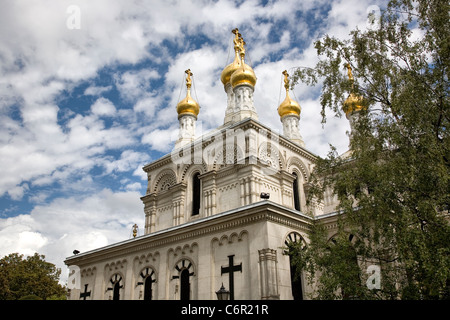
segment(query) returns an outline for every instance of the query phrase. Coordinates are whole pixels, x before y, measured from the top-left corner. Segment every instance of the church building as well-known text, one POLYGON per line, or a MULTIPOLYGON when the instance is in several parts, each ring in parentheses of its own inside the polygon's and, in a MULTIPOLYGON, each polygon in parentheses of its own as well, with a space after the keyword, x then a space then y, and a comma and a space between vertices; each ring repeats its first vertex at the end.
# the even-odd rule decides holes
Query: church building
MULTIPOLYGON (((292 242, 308 243, 308 232, 313 219, 319 219, 327 226, 331 236, 336 227, 336 199, 331 192, 321 201, 306 203, 309 178, 317 157, 307 149, 299 130, 301 106, 289 96, 289 74, 284 70, 285 99, 277 108, 284 132, 280 134, 258 121, 257 106, 253 102, 257 77, 245 58, 245 43, 238 29, 233 29, 234 61, 224 68, 221 77, 227 99, 224 103, 224 124, 199 138, 195 136, 196 121, 200 115, 200 105, 191 97, 193 70, 186 70, 186 97, 178 103, 179 137, 172 152, 144 166, 148 179, 147 193, 140 198, 144 205, 145 223, 145 234, 117 243, 69 257, 64 261, 71 271, 79 275, 77 286, 72 286, 69 295, 71 300, 112 300, 116 299, 135 300, 217 300, 216 292, 223 286, 233 300, 304 299, 312 289, 303 277, 294 278, 287 249, 292 242)), ((346 110, 348 120, 357 115, 358 107, 346 110)))

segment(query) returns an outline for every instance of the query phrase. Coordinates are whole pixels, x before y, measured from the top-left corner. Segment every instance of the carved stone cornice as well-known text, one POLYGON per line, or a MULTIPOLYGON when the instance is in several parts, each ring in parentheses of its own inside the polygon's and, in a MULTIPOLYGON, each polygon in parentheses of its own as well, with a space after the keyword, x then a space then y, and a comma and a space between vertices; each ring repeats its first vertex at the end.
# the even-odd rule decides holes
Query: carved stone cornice
POLYGON ((258 131, 260 130, 264 130, 268 132, 268 139, 273 134, 278 136, 278 140, 281 145, 289 149, 295 153, 298 154, 307 159, 314 162, 317 158, 317 156, 306 149, 295 143, 294 143, 261 123, 253 119, 249 118, 240 123, 235 126, 237 127, 241 126, 244 131, 248 129, 254 129, 258 131))
POLYGON ((143 171, 148 172, 152 171, 155 169, 170 163, 172 162, 172 159, 171 154, 168 154, 153 162, 148 164, 143 167, 143 171))
POLYGON ((222 135, 222 139, 226 139, 225 134, 227 130, 233 130, 240 129, 244 131, 252 129, 258 131, 264 130, 267 134, 268 139, 273 135, 276 135, 280 145, 313 162, 317 159, 317 156, 306 149, 284 137, 258 121, 250 117, 230 126, 217 128, 217 129, 205 134, 189 144, 178 149, 174 149, 171 153, 167 154, 159 159, 144 166, 143 169, 146 173, 172 162, 172 155, 186 150, 190 150, 192 156, 195 152, 195 149, 201 148, 205 148, 215 140, 214 136, 222 135))
POLYGON ((156 193, 150 193, 145 195, 140 198, 142 202, 147 203, 147 202, 156 201, 157 195, 156 193))
POLYGON ((142 251, 158 249, 163 246, 204 236, 214 233, 242 227, 263 222, 271 222, 287 226, 294 229, 308 231, 312 220, 307 216, 295 211, 269 201, 261 201, 256 203, 222 213, 200 219, 135 238, 67 258, 65 262, 68 265, 79 265, 90 264, 117 257, 121 257, 142 251))

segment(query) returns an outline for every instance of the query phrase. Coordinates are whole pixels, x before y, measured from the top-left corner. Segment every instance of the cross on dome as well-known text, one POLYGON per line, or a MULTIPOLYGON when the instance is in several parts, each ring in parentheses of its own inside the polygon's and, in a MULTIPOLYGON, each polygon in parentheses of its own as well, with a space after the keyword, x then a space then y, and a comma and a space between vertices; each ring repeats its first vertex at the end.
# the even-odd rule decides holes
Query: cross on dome
POLYGON ((360 95, 355 93, 354 90, 354 78, 352 73, 352 69, 350 63, 346 63, 345 66, 347 69, 348 76, 349 80, 351 83, 351 91, 348 97, 345 101, 342 108, 345 113, 346 113, 347 117, 351 114, 355 112, 358 112, 364 109, 363 102, 363 97, 360 95))
POLYGON ((194 75, 193 74, 190 69, 186 69, 188 70, 185 70, 186 76, 186 81, 187 93, 185 98, 178 103, 176 109, 177 109, 178 117, 179 118, 185 115, 193 115, 196 119, 199 113, 200 109, 200 108, 199 104, 191 97, 190 91, 192 83, 191 75, 192 76, 194 75))
POLYGON ((245 47, 246 44, 242 36, 237 27, 231 31, 234 35, 233 43, 234 43, 235 56, 233 62, 226 66, 223 70, 221 76, 221 80, 225 88, 229 84, 231 84, 233 88, 239 85, 244 84, 250 85, 254 87, 256 83, 256 76, 253 70, 250 66, 245 63, 245 56, 246 52, 245 47))

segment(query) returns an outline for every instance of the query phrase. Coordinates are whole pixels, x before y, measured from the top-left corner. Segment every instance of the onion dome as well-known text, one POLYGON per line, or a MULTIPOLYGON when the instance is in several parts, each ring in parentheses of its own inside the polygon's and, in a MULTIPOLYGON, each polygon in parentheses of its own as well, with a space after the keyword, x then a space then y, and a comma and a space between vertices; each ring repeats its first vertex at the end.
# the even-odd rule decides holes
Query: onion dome
POLYGON ((225 86, 230 82, 231 76, 240 66, 241 62, 239 54, 240 50, 240 42, 241 34, 239 33, 237 28, 236 28, 232 30, 232 33, 236 35, 233 41, 234 43, 235 56, 234 61, 225 67, 222 72, 221 76, 221 80, 224 86, 225 86))
POLYGON ((365 107, 362 105, 363 101, 363 97, 355 94, 354 92, 351 92, 347 99, 345 101, 343 107, 343 111, 348 115, 354 112, 357 112, 363 109, 365 107))
POLYGON ((250 85, 254 87, 256 83, 256 76, 253 70, 250 66, 246 64, 244 59, 245 57, 245 47, 244 49, 245 44, 244 40, 240 37, 240 52, 241 64, 237 70, 231 75, 230 81, 233 88, 239 85, 245 84, 250 85))
POLYGON ((194 75, 190 72, 190 68, 184 72, 187 74, 186 81, 187 93, 185 98, 178 103, 176 109, 177 109, 178 117, 179 118, 185 115, 191 115, 197 118, 198 113, 199 115, 200 108, 199 104, 192 98, 190 94, 190 90, 192 82, 191 77, 194 75))
POLYGON ((256 83, 256 76, 253 70, 249 65, 243 64, 243 66, 241 67, 232 74, 230 81, 233 88, 239 85, 246 84, 250 85, 254 87, 256 83))
POLYGON ((301 108, 299 104, 299 103, 294 100, 291 99, 289 95, 289 82, 288 78, 289 74, 284 69, 283 74, 285 78, 284 80, 286 92, 286 97, 284 101, 280 104, 278 108, 278 112, 281 118, 288 115, 293 115, 299 117, 301 112, 301 108))

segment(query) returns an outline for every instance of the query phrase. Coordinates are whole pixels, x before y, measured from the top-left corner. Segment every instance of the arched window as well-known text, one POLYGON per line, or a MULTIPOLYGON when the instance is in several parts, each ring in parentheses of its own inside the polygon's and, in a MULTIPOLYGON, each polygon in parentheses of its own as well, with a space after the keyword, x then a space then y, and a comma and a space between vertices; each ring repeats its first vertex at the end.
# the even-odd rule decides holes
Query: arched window
POLYGON ((120 287, 120 282, 116 282, 114 286, 113 293, 113 300, 120 300, 120 291, 121 285, 120 287))
POLYGON ((145 280, 144 287, 144 300, 152 300, 152 284, 154 281, 151 276, 147 276, 145 280))
POLYGON ((303 288, 301 272, 293 263, 293 256, 295 253, 294 247, 300 244, 300 248, 304 248, 305 242, 302 236, 296 232, 291 232, 286 239, 285 242, 287 249, 284 253, 289 255, 290 270, 291 282, 291 288, 292 292, 293 300, 303 300, 303 288))
POLYGON ((196 173, 193 175, 192 182, 192 215, 198 215, 200 211, 201 188, 200 183, 201 183, 199 177, 200 173, 196 173))
POLYGON ((112 299, 115 300, 119 300, 120 298, 120 289, 124 288, 123 287, 123 283, 121 275, 117 274, 115 274, 111 277, 110 282, 110 284, 107 289, 107 291, 112 291, 112 299))
POLYGON ((151 267, 147 266, 146 267, 142 269, 139 275, 137 285, 135 286, 139 286, 143 285, 144 286, 143 290, 144 294, 143 299, 146 300, 152 300, 153 296, 153 286, 152 284, 156 282, 156 273, 151 267))
POLYGON ((295 176, 293 183, 293 190, 294 206, 295 210, 301 211, 300 210, 300 203, 298 185, 298 177, 296 173, 294 172, 293 171, 294 178, 295 176))
POLYGON ((183 300, 190 300, 190 282, 189 280, 190 274, 188 269, 183 269, 180 275, 180 285, 181 289, 180 294, 180 299, 183 300))
POLYGON ((194 268, 193 264, 188 259, 182 259, 176 264, 175 269, 177 271, 175 275, 173 275, 172 279, 179 279, 180 293, 180 300, 190 300, 191 287, 190 284, 190 277, 195 276, 194 268))

